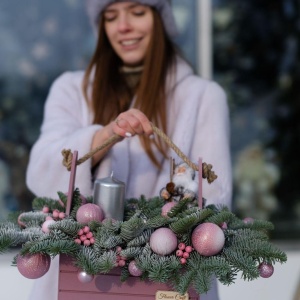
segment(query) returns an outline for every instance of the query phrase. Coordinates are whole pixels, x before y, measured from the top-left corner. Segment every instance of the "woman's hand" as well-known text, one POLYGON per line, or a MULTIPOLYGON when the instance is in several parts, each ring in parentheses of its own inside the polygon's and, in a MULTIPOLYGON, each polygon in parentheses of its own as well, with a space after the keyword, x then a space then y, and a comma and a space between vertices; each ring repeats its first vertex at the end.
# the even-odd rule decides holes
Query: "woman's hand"
POLYGON ((123 137, 131 137, 131 136, 144 134, 148 136, 152 136, 153 132, 150 122, 146 116, 140 110, 136 109, 131 109, 127 111, 120 114, 119 115, 113 123, 112 126, 112 131, 117 134, 123 137))
MULTIPOLYGON (((110 123, 95 133, 92 142, 91 149, 101 146, 107 139, 111 137, 115 134, 119 135, 121 138, 128 137, 145 134, 151 138, 153 132, 150 121, 148 119, 140 110, 136 109, 129 109, 129 110, 119 114, 115 121, 110 123)), ((92 160, 92 166, 95 166, 102 159, 105 154, 114 144, 109 145, 109 146, 93 155, 92 160)))

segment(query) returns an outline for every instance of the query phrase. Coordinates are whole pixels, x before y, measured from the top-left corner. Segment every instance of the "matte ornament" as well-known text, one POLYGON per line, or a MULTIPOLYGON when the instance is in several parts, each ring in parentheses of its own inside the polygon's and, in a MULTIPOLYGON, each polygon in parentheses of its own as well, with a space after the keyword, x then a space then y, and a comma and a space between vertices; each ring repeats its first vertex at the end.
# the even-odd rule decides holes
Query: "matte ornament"
POLYGON ((25 277, 29 279, 36 279, 41 277, 47 273, 50 267, 51 261, 50 255, 37 253, 38 254, 27 254, 23 256, 19 255, 18 254, 17 261, 17 267, 20 273, 25 277))
POLYGON ((150 237, 150 246, 153 252, 160 255, 167 255, 173 252, 177 247, 178 242, 175 234, 171 229, 167 228, 159 228, 152 233, 150 237))
POLYGON ((129 273, 133 276, 137 277, 141 276, 143 272, 137 267, 136 262, 135 260, 134 260, 130 262, 128 268, 129 273))
POLYGON ((55 223, 56 222, 52 219, 48 219, 50 220, 46 220, 42 225, 42 231, 45 233, 49 233, 50 231, 49 226, 55 223))
POLYGON ((86 284, 84 283, 89 283, 93 281, 94 277, 94 276, 89 274, 84 271, 80 271, 79 273, 78 271, 77 277, 80 282, 86 284))
POLYGON ((192 234, 192 240, 193 248, 200 254, 204 256, 210 256, 215 255, 221 251, 224 246, 225 240, 225 236, 221 228, 215 224, 211 223, 204 223, 197 226, 194 230, 192 234))
POLYGON ((265 263, 261 263, 258 268, 260 275, 263 278, 268 278, 272 276, 274 271, 274 268, 272 264, 265 263))
POLYGON ((102 221, 104 216, 103 213, 102 209, 97 205, 95 204, 89 203, 84 205, 79 208, 76 214, 76 218, 79 223, 83 224, 87 224, 92 221, 96 221, 100 222, 102 221))

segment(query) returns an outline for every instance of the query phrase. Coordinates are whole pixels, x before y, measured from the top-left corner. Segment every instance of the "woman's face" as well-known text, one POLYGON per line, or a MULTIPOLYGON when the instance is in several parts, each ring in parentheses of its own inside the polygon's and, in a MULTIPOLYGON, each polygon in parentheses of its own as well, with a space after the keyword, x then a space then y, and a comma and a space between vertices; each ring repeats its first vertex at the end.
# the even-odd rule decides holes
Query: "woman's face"
POLYGON ((150 7, 133 2, 120 2, 109 5, 103 13, 105 30, 112 47, 125 65, 132 66, 137 66, 142 64, 144 59, 150 42, 153 29, 153 14, 150 7))

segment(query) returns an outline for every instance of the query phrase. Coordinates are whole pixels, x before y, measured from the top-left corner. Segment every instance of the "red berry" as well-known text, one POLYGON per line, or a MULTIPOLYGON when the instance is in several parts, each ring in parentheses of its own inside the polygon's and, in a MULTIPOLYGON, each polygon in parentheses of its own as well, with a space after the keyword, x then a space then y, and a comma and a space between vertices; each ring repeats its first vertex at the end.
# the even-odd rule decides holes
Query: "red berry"
POLYGON ((81 241, 85 241, 87 239, 86 235, 81 235, 80 238, 81 241))
POLYGON ((90 232, 90 230, 89 226, 85 226, 83 229, 84 233, 86 233, 90 232))
POLYGON ((121 252, 122 248, 119 246, 116 247, 116 251, 117 253, 121 252))
POLYGON ((187 262, 185 258, 181 258, 180 260, 181 264, 186 264, 186 262, 187 262))
POLYGON ((180 250, 184 250, 186 246, 185 245, 184 243, 179 243, 178 248, 180 250))
POLYGON ((183 254, 183 258, 189 258, 189 256, 190 256, 188 252, 184 252, 183 254))
POLYGON ((53 212, 53 216, 54 218, 58 218, 59 216, 59 211, 58 210, 54 210, 53 212))
POLYGON ((76 240, 75 238, 75 243, 79 244, 80 245, 81 244, 81 240, 77 238, 76 240))
POLYGON ((93 244, 95 243, 95 240, 93 236, 91 239, 90 237, 90 243, 93 244))
POLYGON ((65 217, 65 213, 64 212, 60 212, 59 214, 59 218, 62 219, 66 218, 65 217))
POLYGON ((44 213, 49 213, 49 207, 45 206, 44 206, 42 210, 44 213))
POLYGON ((84 246, 90 246, 91 242, 90 244, 90 240, 84 240, 84 246))
POLYGON ((82 229, 81 228, 78 232, 79 237, 80 236, 84 234, 82 233, 84 233, 82 229))
POLYGON ((193 250, 192 246, 186 246, 185 251, 189 253, 191 253, 193 250))
POLYGON ((93 237, 93 233, 92 232, 88 232, 86 235, 87 238, 89 239, 93 237))
POLYGON ((181 250, 177 250, 176 252, 176 256, 181 257, 183 255, 183 251, 181 250))
POLYGON ((118 265, 119 266, 121 267, 125 266, 126 263, 125 260, 121 260, 123 259, 119 260, 118 265))

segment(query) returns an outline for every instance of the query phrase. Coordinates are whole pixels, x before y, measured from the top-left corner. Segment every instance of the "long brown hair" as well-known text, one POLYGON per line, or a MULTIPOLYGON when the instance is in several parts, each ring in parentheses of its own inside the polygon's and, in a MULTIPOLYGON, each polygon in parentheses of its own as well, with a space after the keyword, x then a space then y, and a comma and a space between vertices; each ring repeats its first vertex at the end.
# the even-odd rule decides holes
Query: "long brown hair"
MULTIPOLYGON (((83 90, 85 97, 94 113, 94 119, 92 123, 106 125, 115 119, 120 113, 125 111, 130 107, 133 96, 125 81, 124 76, 119 70, 123 63, 112 48, 106 34, 104 27, 104 18, 102 17, 99 25, 98 40, 95 52, 85 73, 83 84, 83 90), (88 93, 90 77, 93 71, 94 75, 91 92, 91 101, 89 101, 88 93)), ((168 72, 172 66, 175 73, 175 66, 176 48, 167 35, 159 14, 156 10, 152 8, 154 21, 153 32, 144 62, 143 71, 137 88, 135 94, 136 98, 134 103, 134 107, 140 109, 152 122, 158 126, 165 132, 167 132, 166 91, 166 78, 168 72)), ((153 163, 159 168, 160 166, 152 148, 152 142, 162 155, 166 157, 166 148, 163 142, 158 138, 151 140, 148 137, 140 136, 141 142, 147 154, 153 163)))

